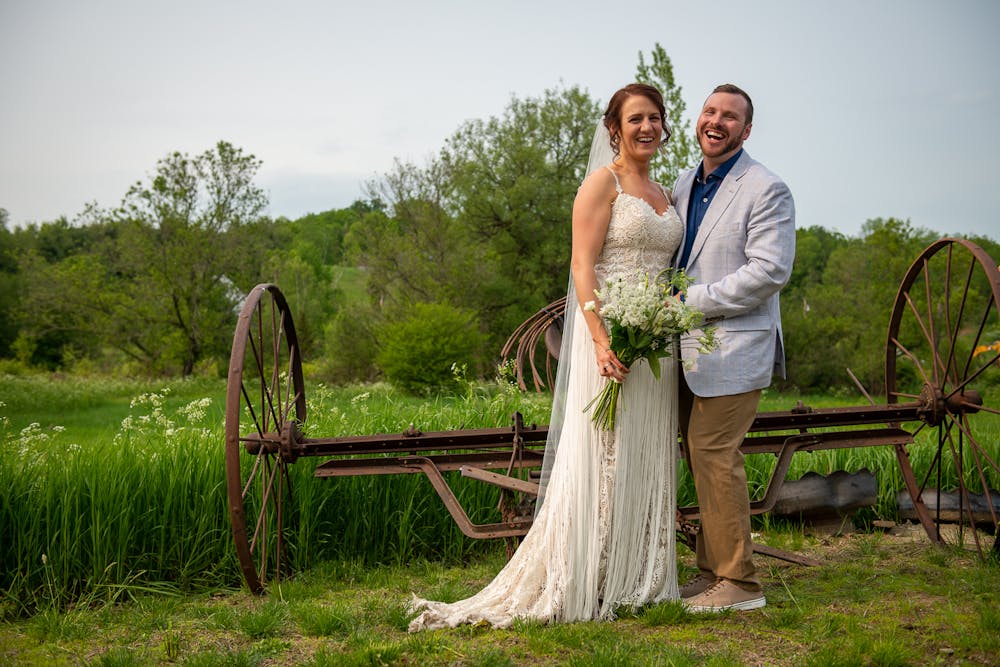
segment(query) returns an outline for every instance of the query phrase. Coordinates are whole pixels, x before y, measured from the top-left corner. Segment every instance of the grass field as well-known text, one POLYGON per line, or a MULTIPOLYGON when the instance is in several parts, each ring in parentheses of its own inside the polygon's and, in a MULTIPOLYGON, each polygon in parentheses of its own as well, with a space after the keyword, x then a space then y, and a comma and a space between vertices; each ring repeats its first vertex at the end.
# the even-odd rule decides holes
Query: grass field
MULTIPOLYGON (((447 600, 477 590, 500 566, 501 546, 463 538, 422 476, 314 480, 311 461, 301 460, 292 467, 299 522, 296 561, 304 575, 260 601, 239 592, 240 578, 229 534, 222 451, 225 384, 206 380, 157 384, 105 379, 6 376, 0 381, 0 540, 0 616, 5 620, 0 662, 48 664, 53 656, 85 656, 105 664, 155 664, 162 661, 192 664, 287 664, 287 657, 316 664, 535 664, 534 660, 572 664, 665 664, 664 654, 675 664, 799 664, 808 646, 826 646, 818 664, 989 664, 996 657, 998 569, 964 555, 876 534, 826 543, 811 541, 798 529, 757 522, 768 540, 786 548, 816 552, 831 561, 833 570, 768 566, 770 606, 751 621, 755 646, 768 646, 757 658, 738 639, 743 616, 705 622, 667 604, 614 624, 583 624, 572 629, 525 627, 513 632, 468 629, 406 637, 404 604, 410 590, 447 600), (926 604, 903 602, 910 589, 926 596, 926 604), (703 633, 719 638, 713 645, 697 639, 703 633)), ((515 410, 531 422, 546 422, 547 400, 494 386, 470 385, 462 396, 426 399, 403 396, 384 385, 332 388, 307 383, 308 433, 328 436, 399 432, 412 422, 424 430, 505 426, 515 410)), ((880 501, 869 517, 892 518, 899 475, 891 449, 824 451, 795 457, 791 475, 868 467, 879 475, 880 501)), ((455 479, 457 494, 476 521, 493 520, 496 492, 476 481, 455 479)), ((759 490, 770 474, 773 456, 748 460, 751 489, 759 490)), ((760 410, 786 410, 802 397, 767 394, 760 410)), ((855 405, 851 399, 812 396, 802 400, 815 407, 855 405)), ((997 447, 996 417, 983 415, 989 440, 997 447)), ((693 490, 686 476, 680 485, 681 503, 693 502, 693 490)))
MULTIPOLYGON (((705 617, 688 614, 676 603, 657 604, 634 612, 623 611, 617 621, 548 626, 523 622, 506 631, 476 625, 407 635, 407 602, 412 592, 448 600, 468 596, 489 581, 504 563, 501 553, 486 553, 458 566, 417 560, 405 565, 369 565, 351 561, 328 561, 257 597, 237 588, 185 595, 139 595, 128 603, 43 611, 31 618, 0 623, 0 665, 204 666, 338 665, 603 666, 716 666, 997 665, 1000 657, 1000 568, 959 551, 931 546, 919 531, 899 534, 861 534, 820 540, 795 532, 770 531, 757 538, 819 558, 823 565, 808 568, 760 558, 759 562, 769 603, 762 610, 705 617)), ((691 554, 682 548, 683 576, 693 573, 691 554)))

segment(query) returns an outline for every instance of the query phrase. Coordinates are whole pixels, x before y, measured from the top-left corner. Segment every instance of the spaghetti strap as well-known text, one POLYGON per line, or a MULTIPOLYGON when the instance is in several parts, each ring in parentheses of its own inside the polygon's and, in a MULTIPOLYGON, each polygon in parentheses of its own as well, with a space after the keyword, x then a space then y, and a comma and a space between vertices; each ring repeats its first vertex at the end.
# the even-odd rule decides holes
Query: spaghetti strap
POLYGON ((623 190, 620 184, 619 178, 616 173, 611 167, 610 165, 605 165, 605 168, 613 175, 615 182, 616 186, 616 190, 619 195, 623 193, 623 190))
POLYGON ((661 184, 657 183, 661 190, 664 195, 668 205, 673 205, 674 203, 672 196, 669 190, 668 190, 661 184))

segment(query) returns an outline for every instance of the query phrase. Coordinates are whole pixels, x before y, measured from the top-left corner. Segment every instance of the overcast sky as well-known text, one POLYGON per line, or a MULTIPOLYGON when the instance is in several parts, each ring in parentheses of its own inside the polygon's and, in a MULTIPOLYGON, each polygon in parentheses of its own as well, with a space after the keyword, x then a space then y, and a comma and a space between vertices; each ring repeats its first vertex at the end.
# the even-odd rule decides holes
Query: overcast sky
POLYGON ((264 161, 257 182, 269 194, 271 215, 291 217, 343 207, 362 196, 362 183, 391 169, 394 157, 423 164, 465 120, 500 115, 512 96, 533 97, 554 86, 581 85, 603 104, 614 90, 633 79, 639 50, 648 54, 658 41, 671 57, 692 121, 712 86, 725 81, 743 86, 755 100, 755 124, 746 150, 788 181, 796 200, 798 226, 818 225, 855 236, 868 218, 895 216, 942 234, 983 234, 999 239, 1000 180, 994 164, 1000 152, 1000 3, 993 0, 802 0, 616 2, 584 0, 271 1, 0 0, 0 203, 14 225, 77 216, 87 202, 116 207, 132 183, 148 178, 159 159, 176 150, 196 155, 225 139, 264 161))

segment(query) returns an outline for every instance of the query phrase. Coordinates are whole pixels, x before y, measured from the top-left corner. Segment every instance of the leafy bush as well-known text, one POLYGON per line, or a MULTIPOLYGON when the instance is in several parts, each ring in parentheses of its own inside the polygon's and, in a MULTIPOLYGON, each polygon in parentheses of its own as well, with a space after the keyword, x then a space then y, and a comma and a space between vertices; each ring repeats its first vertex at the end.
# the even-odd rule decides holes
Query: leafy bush
POLYGON ((407 392, 419 393, 434 390, 453 390, 458 388, 463 370, 473 362, 477 349, 482 345, 483 337, 478 330, 474 314, 470 311, 445 304, 417 303, 408 315, 399 321, 384 326, 381 332, 377 363, 389 381, 407 392))

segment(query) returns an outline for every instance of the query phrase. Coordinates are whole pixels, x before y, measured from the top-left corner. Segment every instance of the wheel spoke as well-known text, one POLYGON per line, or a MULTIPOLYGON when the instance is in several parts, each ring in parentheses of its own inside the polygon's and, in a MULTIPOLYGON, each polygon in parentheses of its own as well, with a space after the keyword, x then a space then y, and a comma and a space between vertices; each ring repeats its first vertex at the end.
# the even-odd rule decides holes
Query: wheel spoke
MULTIPOLYGON (((271 398, 273 403, 277 405, 280 413, 282 403, 281 396, 280 368, 282 333, 282 319, 283 313, 277 312, 272 301, 272 306, 270 311, 272 355, 273 363, 271 367, 271 377, 270 386, 275 393, 271 398)), ((276 417, 276 428, 284 422, 284 414, 278 414, 276 417)), ((272 405, 272 410, 275 410, 274 405, 272 405)))
POLYGON ((260 395, 258 403, 261 407, 262 428, 267 432, 269 411, 267 409, 268 397, 269 393, 265 379, 266 361, 264 357, 265 347, 264 343, 265 339, 263 326, 264 318, 263 312, 264 306, 262 302, 258 302, 256 320, 256 338, 251 334, 248 341, 252 350, 257 369, 258 388, 260 395))
MULTIPOLYGON (((951 269, 952 249, 949 245, 946 260, 944 286, 944 296, 943 300, 945 309, 949 335, 948 358, 945 364, 945 377, 949 379, 952 385, 958 384, 958 370, 955 357, 962 321, 962 316, 965 311, 965 304, 969 294, 969 282, 972 276, 971 271, 975 266, 975 262, 969 267, 970 273, 966 277, 965 286, 962 290, 962 297, 953 326, 951 320, 951 269)), ((940 386, 945 387, 944 382, 940 386)))
POLYGON ((286 390, 285 394, 286 398, 283 408, 283 417, 291 414, 292 407, 297 399, 298 396, 294 389, 294 367, 298 360, 297 351, 297 347, 290 347, 289 351, 287 368, 286 369, 286 390))
MULTIPOLYGON (((260 536, 262 532, 262 528, 266 528, 266 518, 272 497, 272 491, 276 475, 281 466, 275 464, 271 456, 267 455, 265 459, 263 470, 259 478, 260 482, 260 496, 258 500, 260 504, 257 519, 250 546, 253 553, 259 535, 260 536)), ((266 539, 266 529, 264 532, 266 539)))
MULTIPOLYGON (((961 309, 959 312, 959 317, 955 325, 955 331, 952 337, 952 341, 957 341, 960 333, 959 328, 962 321, 962 317, 965 313, 965 306, 969 297, 969 290, 972 286, 972 280, 975 274, 976 263, 974 258, 969 264, 969 270, 965 275, 965 284, 962 290, 962 296, 961 309)), ((979 324, 979 331, 969 351, 970 355, 972 354, 981 335, 985 326, 990 313, 990 306, 989 302, 983 310, 983 316, 979 324)), ((965 359, 965 368, 962 369, 962 376, 967 377, 969 373, 969 366, 972 362, 972 355, 965 359)), ((955 346, 953 343, 951 351, 955 352, 955 346)))
POLYGON ((954 389, 948 395, 948 399, 963 391, 968 384, 977 378, 994 364, 1000 356, 998 353, 990 362, 980 367, 971 375, 967 377, 959 383, 957 383, 954 389))
POLYGON ((986 475, 981 456, 985 456, 989 461, 989 457, 979 447, 971 447, 970 452, 973 459, 980 484, 983 490, 982 493, 987 508, 994 526, 1000 526, 1000 520, 993 502, 993 495, 992 490, 986 475))
MULTIPOLYGON (((921 373, 925 382, 932 383, 936 386, 938 385, 938 373, 941 363, 936 347, 933 336, 920 314, 909 293, 905 293, 904 297, 916 323, 922 332, 926 341, 930 342, 929 351, 932 356, 932 364, 933 378, 928 378, 925 373, 921 373)), ((900 343, 894 340, 899 346, 918 366, 920 365, 915 356, 911 353, 900 343)))
POLYGON ((939 370, 946 374, 946 370, 942 365, 938 355, 937 342, 935 334, 933 307, 934 301, 931 291, 930 264, 926 258, 923 263, 922 272, 924 280, 924 286, 926 310, 926 327, 918 312, 908 292, 907 300, 911 307, 918 322, 924 330, 926 339, 931 342, 930 348, 933 360, 932 367, 934 385, 940 385, 939 370))
MULTIPOLYGON (((264 348, 263 331, 259 329, 257 342, 251 335, 248 341, 258 373, 256 378, 259 382, 260 397, 258 402, 261 407, 261 421, 259 427, 262 433, 268 432, 268 415, 275 424, 280 422, 272 404, 270 388, 265 379, 265 370, 266 364, 262 355, 264 348)), ((247 396, 247 405, 252 411, 254 402, 247 396)))
MULTIPOLYGON (((935 454, 922 481, 917 487, 918 491, 922 493, 926 490, 928 481, 929 481, 932 474, 940 471, 940 466, 942 449, 940 441, 936 446, 935 454)), ((938 486, 940 486, 940 482, 938 479, 938 486)))
POLYGON ((253 457, 254 461, 248 474, 246 485, 244 485, 241 496, 245 501, 249 492, 260 471, 261 465, 260 461, 264 459, 262 452, 258 452, 258 454, 253 457))
MULTIPOLYGON (((930 383, 930 378, 928 378, 923 366, 914 354, 895 338, 891 338, 891 341, 903 355, 912 361, 916 369, 925 383, 930 383)), ((899 395, 894 392, 893 395, 899 395)))
POLYGON ((972 533, 976 546, 977 552, 982 556, 983 552, 976 525, 973 508, 963 476, 964 465, 963 448, 964 440, 960 429, 959 443, 957 449, 952 434, 952 430, 949 425, 947 440, 956 470, 959 495, 959 509, 958 513, 959 533, 959 544, 963 543, 963 531, 966 526, 962 519, 963 514, 968 517, 968 526, 972 533))
MULTIPOLYGON (((1000 475, 1000 466, 978 442, 973 436, 965 420, 957 420, 957 425, 971 442, 974 449, 978 454, 984 458, 989 465, 995 472, 995 474, 1000 475)), ((984 489, 989 488, 984 479, 983 483, 984 489)))
MULTIPOLYGON (((951 283, 953 251, 953 246, 949 245, 945 254, 944 285, 943 305, 945 312, 945 323, 948 331, 951 332, 951 345, 946 365, 949 369, 953 362, 955 350, 955 346, 958 336, 959 324, 962 318, 962 312, 964 309, 965 297, 963 296, 961 307, 952 324, 951 298, 951 283)), ((970 268, 970 276, 971 271, 974 266, 974 261, 970 268)), ((965 288, 967 292, 968 281, 965 288)))

